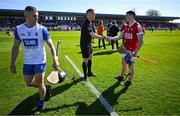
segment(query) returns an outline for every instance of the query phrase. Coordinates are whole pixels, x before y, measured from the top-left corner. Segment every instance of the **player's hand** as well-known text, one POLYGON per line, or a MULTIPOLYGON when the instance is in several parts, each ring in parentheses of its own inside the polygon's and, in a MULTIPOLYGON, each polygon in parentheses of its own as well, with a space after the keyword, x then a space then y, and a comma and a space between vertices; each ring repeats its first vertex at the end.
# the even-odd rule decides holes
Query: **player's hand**
POLYGON ((10 69, 11 72, 13 73, 17 73, 16 69, 16 65, 15 64, 11 64, 10 69))
POLYGON ((52 65, 53 69, 58 70, 59 66, 58 57, 54 56, 56 57, 53 57, 53 64, 52 65))
POLYGON ((104 39, 104 36, 101 36, 100 39, 104 39))
POLYGON ((132 52, 132 56, 135 57, 137 56, 137 52, 132 52))
POLYGON ((106 41, 110 41, 110 37, 108 36, 106 37, 105 38, 106 41))
POLYGON ((59 66, 59 62, 57 61, 53 61, 53 62, 52 66, 54 70, 58 70, 59 66))
POLYGON ((134 64, 136 57, 131 56, 133 57, 130 59, 134 64))
POLYGON ((132 57, 131 60, 133 63, 135 61, 137 54, 137 52, 131 52, 132 57))
POLYGON ((104 40, 108 41, 108 36, 103 38, 106 39, 104 40))

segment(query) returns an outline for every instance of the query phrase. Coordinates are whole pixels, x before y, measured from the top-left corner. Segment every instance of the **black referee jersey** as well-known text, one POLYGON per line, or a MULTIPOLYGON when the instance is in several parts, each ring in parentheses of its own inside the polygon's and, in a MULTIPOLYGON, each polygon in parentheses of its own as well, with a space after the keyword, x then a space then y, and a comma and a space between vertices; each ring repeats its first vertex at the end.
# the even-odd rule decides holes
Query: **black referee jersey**
POLYGON ((91 32, 95 32, 95 28, 93 24, 91 23, 90 22, 87 18, 81 28, 81 32, 80 45, 81 50, 82 54, 82 57, 85 58, 89 58, 89 57, 92 53, 92 44, 91 46, 92 36, 90 34, 91 32))
POLYGON ((86 19, 81 28, 81 34, 80 41, 80 45, 84 46, 83 45, 91 44, 92 38, 90 34, 91 32, 95 32, 95 29, 93 24, 91 23, 90 22, 88 19, 86 19))

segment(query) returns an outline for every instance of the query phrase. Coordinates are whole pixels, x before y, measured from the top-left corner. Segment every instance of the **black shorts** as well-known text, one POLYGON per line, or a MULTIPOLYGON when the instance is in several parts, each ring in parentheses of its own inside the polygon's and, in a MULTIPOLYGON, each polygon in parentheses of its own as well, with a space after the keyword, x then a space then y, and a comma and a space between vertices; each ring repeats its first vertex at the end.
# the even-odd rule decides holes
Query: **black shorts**
POLYGON ((83 59, 84 58, 89 58, 92 53, 92 45, 90 44, 82 45, 84 44, 80 45, 82 54, 83 59))

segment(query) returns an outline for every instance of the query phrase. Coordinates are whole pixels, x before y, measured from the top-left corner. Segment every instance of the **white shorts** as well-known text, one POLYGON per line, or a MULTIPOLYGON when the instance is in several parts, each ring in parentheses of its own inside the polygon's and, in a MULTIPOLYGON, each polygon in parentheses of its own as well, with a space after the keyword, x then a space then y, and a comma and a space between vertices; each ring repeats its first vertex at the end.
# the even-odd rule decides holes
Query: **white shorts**
POLYGON ((122 56, 123 59, 126 55, 127 54, 121 54, 122 56))
MULTIPOLYGON (((121 54, 122 56, 123 59, 126 55, 127 54, 121 54)), ((130 51, 125 51, 128 52, 133 53, 130 51)))

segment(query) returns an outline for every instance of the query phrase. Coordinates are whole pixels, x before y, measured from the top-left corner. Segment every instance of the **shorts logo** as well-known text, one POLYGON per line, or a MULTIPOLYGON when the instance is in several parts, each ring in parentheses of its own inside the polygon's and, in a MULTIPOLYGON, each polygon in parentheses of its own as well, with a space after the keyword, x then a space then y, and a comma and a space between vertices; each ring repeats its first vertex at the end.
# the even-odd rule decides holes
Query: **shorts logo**
POLYGON ((37 48, 38 46, 38 39, 23 39, 23 41, 25 48, 37 48))
POLYGON ((41 64, 41 70, 40 68, 41 72, 44 68, 43 64, 42 66, 41 64))

